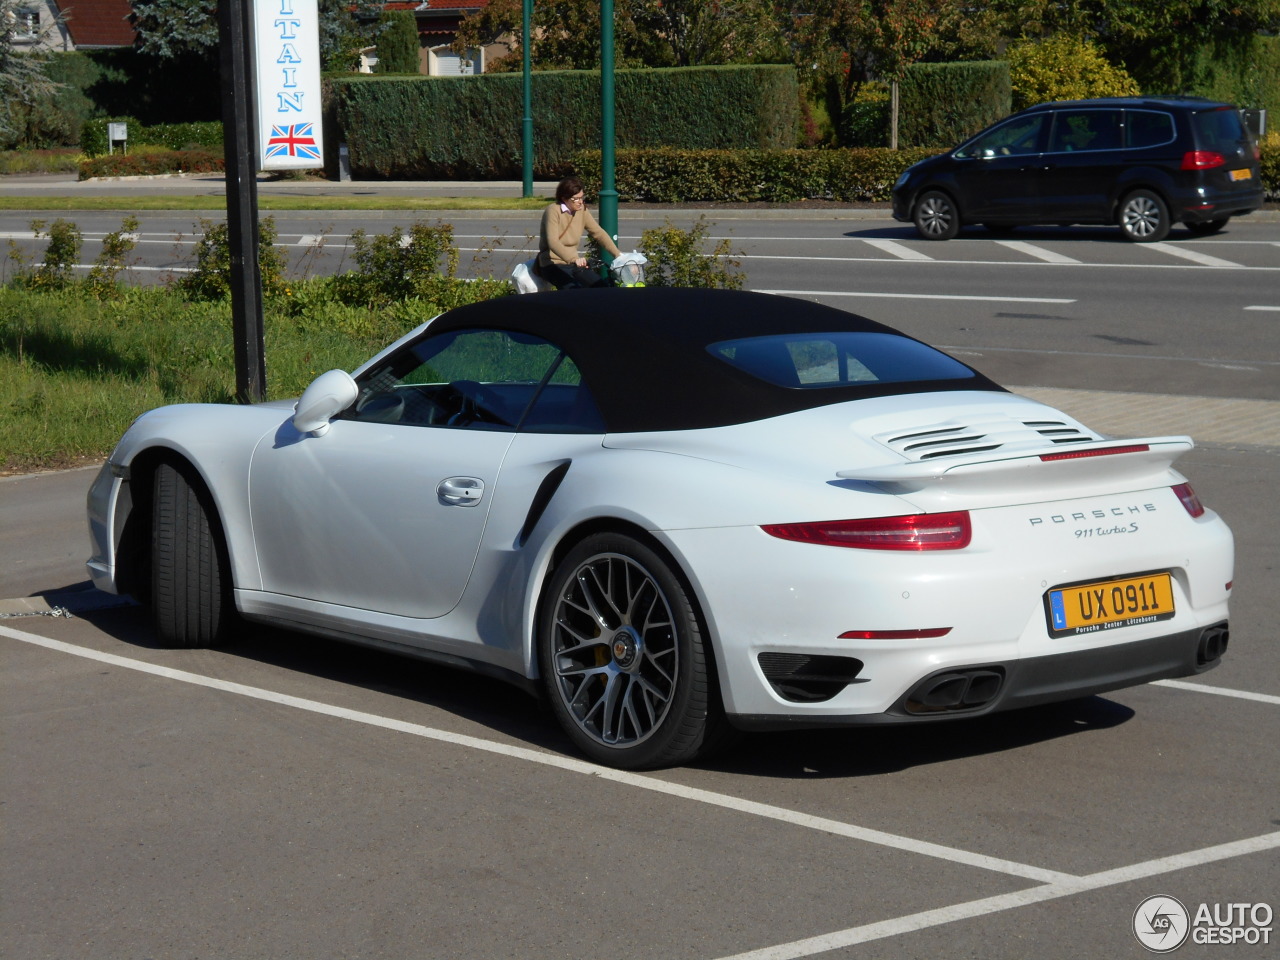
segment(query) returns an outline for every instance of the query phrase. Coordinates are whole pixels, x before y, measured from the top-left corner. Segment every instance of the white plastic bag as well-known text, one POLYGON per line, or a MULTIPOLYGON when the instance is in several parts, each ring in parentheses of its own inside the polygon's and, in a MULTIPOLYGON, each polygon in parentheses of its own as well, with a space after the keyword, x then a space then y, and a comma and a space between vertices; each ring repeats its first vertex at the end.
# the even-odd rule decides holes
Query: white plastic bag
POLYGON ((510 277, 521 295, 554 289, 553 285, 539 277, 534 271, 536 257, 517 264, 510 277))

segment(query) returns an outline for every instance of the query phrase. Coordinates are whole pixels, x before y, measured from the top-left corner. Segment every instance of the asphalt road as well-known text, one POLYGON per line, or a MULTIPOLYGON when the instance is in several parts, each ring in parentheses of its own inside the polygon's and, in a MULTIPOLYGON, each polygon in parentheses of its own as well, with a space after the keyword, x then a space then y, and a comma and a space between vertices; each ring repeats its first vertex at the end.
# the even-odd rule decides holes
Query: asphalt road
MULTIPOLYGON (((1148 896, 1172 895, 1189 907, 1263 903, 1280 910, 1280 661, 1273 655, 1280 565, 1280 514, 1271 503, 1280 473, 1280 405, 1274 313, 1244 307, 1276 305, 1276 244, 1264 228, 1255 250, 1272 258, 1243 270, 1187 261, 1158 269, 1103 237, 1027 239, 1092 266, 1017 267, 965 243, 945 245, 950 263, 821 258, 813 249, 777 272, 806 293, 878 317, 863 301, 895 311, 890 321, 928 339, 968 350, 965 358, 1005 380, 1079 406, 1088 422, 1122 435, 1176 425, 1200 442, 1178 465, 1238 536, 1231 647, 1221 668, 1191 682, 1153 684, 1065 705, 928 728, 755 735, 700 766, 639 776, 584 765, 534 701, 499 683, 275 630, 249 629, 217 652, 155 649, 142 610, 85 603, 83 501, 91 470, 0 479, 0 614, 3 836, 0 840, 0 951, 6 958, 706 958, 1135 958, 1149 955, 1133 935, 1134 913, 1148 896), (1034 307, 991 298, 1018 291, 1072 302, 1034 307)), ((1275 920, 1268 943, 1185 944, 1175 957, 1274 957, 1275 920)), ((837 221, 821 244, 915 243, 837 221)))

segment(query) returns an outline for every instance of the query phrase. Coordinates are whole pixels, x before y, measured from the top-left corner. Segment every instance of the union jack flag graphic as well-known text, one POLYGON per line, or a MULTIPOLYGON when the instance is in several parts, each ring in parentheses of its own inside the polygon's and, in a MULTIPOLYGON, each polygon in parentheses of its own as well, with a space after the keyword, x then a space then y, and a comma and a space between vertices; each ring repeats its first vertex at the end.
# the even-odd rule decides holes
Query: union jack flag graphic
POLYGON ((292 157, 317 160, 321 159, 320 151, 313 134, 313 122, 285 126, 273 125, 265 154, 266 158, 281 157, 292 157))

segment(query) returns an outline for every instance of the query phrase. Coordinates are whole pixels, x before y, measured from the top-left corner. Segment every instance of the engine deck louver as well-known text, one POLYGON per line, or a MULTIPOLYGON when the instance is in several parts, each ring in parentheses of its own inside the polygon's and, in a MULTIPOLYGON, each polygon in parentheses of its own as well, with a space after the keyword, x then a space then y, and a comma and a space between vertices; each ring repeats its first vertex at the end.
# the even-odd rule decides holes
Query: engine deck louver
POLYGON ((1022 421, 1010 417, 974 421, 953 421, 879 434, 874 438, 910 460, 921 461, 1000 450, 1004 451, 1042 449, 1047 446, 1095 441, 1103 438, 1066 421, 1046 420, 1022 421))

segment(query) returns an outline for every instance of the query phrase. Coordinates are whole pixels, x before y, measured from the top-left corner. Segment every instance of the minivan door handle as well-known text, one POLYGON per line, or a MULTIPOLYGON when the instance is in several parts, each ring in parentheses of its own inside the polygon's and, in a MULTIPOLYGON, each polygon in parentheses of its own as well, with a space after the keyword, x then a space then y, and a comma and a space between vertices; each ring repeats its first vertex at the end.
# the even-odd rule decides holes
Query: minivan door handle
POLYGON ((481 479, 472 477, 452 477, 441 481, 436 488, 437 495, 442 503, 463 506, 474 506, 480 502, 483 496, 484 484, 481 479))

